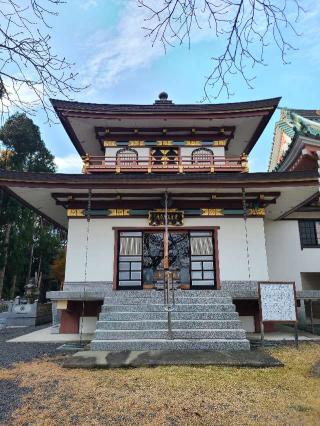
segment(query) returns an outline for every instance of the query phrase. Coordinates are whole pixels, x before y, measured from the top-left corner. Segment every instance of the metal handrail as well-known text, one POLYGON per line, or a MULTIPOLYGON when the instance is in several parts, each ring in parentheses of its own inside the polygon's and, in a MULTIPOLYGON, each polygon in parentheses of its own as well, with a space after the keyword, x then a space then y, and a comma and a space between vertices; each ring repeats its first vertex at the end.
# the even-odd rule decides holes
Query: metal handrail
POLYGON ((173 275, 172 271, 166 270, 168 271, 164 271, 164 309, 167 313, 168 336, 171 339, 173 339, 172 322, 172 313, 175 309, 175 291, 173 281, 173 275), (171 287, 170 289, 170 285, 171 283, 171 287))
POLYGON ((173 311, 175 308, 175 291, 173 281, 173 272, 171 271, 164 271, 164 309, 169 312, 169 311, 173 311))

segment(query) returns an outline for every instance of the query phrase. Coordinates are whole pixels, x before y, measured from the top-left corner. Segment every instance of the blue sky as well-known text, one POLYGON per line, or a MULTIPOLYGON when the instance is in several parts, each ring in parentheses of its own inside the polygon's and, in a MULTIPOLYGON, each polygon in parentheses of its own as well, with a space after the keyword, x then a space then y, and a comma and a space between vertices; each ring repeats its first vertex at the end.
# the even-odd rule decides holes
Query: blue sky
MULTIPOLYGON (((135 6, 135 0, 69 0, 60 7, 60 15, 51 19, 51 30, 53 49, 76 63, 76 69, 79 73, 79 82, 91 85, 86 91, 75 95, 74 99, 78 101, 109 103, 153 103, 159 92, 165 90, 175 103, 196 103, 202 100, 205 77, 209 73, 211 64, 210 57, 217 53, 221 45, 212 36, 209 31, 198 31, 195 35, 190 49, 185 45, 172 48, 165 54, 161 46, 152 47, 149 39, 145 38, 143 30, 143 11, 135 6)), ((297 28, 302 35, 293 41, 298 50, 290 54, 291 65, 283 65, 275 46, 271 45, 267 48, 266 59, 267 66, 258 67, 252 72, 256 77, 253 89, 248 89, 243 81, 236 77, 232 80, 234 95, 229 99, 223 94, 215 102, 233 102, 282 96, 281 106, 296 108, 320 109, 320 1, 306 0, 303 3, 307 11, 300 21, 297 28)), ((35 121, 40 127, 44 141, 56 157, 60 172, 80 172, 80 164, 77 154, 61 125, 50 126, 44 123, 44 116, 40 113, 35 117, 35 121)), ((251 171, 263 171, 267 169, 268 159, 272 140, 274 124, 280 113, 276 112, 274 117, 261 137, 251 156, 251 171)))

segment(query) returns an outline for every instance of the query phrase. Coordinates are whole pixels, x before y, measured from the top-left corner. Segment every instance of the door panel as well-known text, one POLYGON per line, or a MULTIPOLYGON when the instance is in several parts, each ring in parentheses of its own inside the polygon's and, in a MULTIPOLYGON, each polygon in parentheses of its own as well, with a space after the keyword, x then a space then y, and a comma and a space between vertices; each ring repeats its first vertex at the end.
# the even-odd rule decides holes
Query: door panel
MULTIPOLYGON (((143 236, 143 284, 163 284, 163 267, 164 245, 164 236, 163 232, 155 233, 145 232, 143 236)), ((169 255, 169 269, 173 271, 174 282, 178 283, 189 284, 190 282, 190 249, 188 232, 174 232, 169 234, 168 244, 169 248, 168 257, 169 255)))

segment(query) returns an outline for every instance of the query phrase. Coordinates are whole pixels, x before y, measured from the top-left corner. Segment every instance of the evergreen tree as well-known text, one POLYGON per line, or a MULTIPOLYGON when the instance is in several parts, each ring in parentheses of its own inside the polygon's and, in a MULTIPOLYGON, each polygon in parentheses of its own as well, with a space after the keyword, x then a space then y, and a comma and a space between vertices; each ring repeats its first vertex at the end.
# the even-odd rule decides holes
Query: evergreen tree
MULTIPOLYGON (((32 211, 2 191, 0 197, 0 296, 13 297, 17 294, 23 294, 23 289, 28 280, 37 273, 38 277, 42 277, 39 283, 40 293, 44 294, 49 278, 50 265, 61 248, 61 238, 59 232, 32 211)), ((53 155, 49 151, 42 140, 39 128, 24 114, 18 113, 9 118, 0 130, 0 139, 2 146, 0 153, 0 168, 6 170, 44 172, 55 172, 56 168, 53 155)))

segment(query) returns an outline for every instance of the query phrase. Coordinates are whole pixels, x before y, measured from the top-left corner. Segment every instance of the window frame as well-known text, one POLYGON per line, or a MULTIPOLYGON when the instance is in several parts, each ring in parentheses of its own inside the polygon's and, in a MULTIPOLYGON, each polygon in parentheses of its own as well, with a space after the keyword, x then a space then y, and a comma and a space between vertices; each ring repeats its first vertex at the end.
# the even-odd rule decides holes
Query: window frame
POLYGON ((299 219, 298 222, 298 226, 300 241, 301 250, 309 248, 320 248, 320 239, 318 239, 316 225, 317 221, 320 225, 320 219, 299 219), (313 224, 313 231, 315 239, 319 243, 315 244, 307 244, 304 242, 306 238, 304 238, 305 234, 305 224, 308 222, 313 224))
MULTIPOLYGON (((219 242, 218 238, 220 226, 200 226, 196 227, 190 226, 192 227, 171 227, 168 229, 172 232, 187 231, 187 232, 210 231, 212 232, 214 254, 213 258, 215 273, 215 286, 209 290, 217 290, 221 289, 220 273, 220 269, 219 242)), ((130 227, 111 227, 114 232, 114 246, 113 269, 113 275, 112 286, 113 290, 121 290, 125 288, 119 288, 118 283, 118 262, 120 238, 120 232, 136 231, 139 232, 158 232, 156 231, 164 232, 164 227, 140 227, 142 228, 128 226, 130 227)), ((140 289, 143 290, 143 285, 140 289)), ((138 290, 137 286, 134 288, 138 290)))

